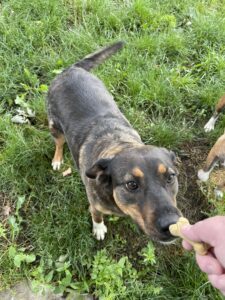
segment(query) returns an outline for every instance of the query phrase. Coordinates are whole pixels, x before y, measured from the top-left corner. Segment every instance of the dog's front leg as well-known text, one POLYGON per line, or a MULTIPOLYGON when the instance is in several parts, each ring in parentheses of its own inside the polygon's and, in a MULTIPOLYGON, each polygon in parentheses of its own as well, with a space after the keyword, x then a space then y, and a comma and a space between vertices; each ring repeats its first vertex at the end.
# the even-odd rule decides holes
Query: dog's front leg
POLYGON ((61 129, 57 128, 52 120, 50 120, 49 123, 49 128, 52 135, 54 139, 55 143, 55 152, 54 156, 52 160, 52 164, 53 170, 59 170, 61 166, 63 163, 63 146, 65 142, 65 138, 63 134, 60 130, 61 129))
POLYGON ((97 210, 96 209, 93 205, 90 205, 90 210, 92 218, 93 226, 93 233, 97 240, 104 240, 106 232, 107 232, 107 227, 105 226, 102 213, 97 210))

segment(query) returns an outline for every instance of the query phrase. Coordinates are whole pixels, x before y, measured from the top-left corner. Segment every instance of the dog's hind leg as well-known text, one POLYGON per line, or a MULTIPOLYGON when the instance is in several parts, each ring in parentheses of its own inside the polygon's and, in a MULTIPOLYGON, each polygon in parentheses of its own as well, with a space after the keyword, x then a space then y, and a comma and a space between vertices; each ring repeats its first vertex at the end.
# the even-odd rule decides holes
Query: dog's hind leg
POLYGON ((219 100, 215 107, 215 110, 212 117, 210 119, 205 125, 204 128, 205 132, 208 132, 214 129, 215 124, 218 118, 220 113, 225 109, 225 95, 223 95, 219 100))
POLYGON ((50 119, 49 124, 50 131, 54 139, 55 143, 55 151, 54 156, 52 160, 52 164, 53 170, 59 170, 61 166, 63 163, 63 148, 65 141, 64 135, 63 134, 60 130, 55 127, 54 123, 53 123, 50 119))
POLYGON ((207 157, 205 167, 202 169, 198 171, 198 178, 202 181, 207 181, 209 177, 210 173, 218 162, 224 164, 225 154, 225 134, 223 134, 216 142, 210 151, 207 157))
POLYGON ((107 227, 105 226, 102 213, 95 209, 96 208, 92 205, 90 205, 90 209, 89 207, 91 213, 93 226, 93 233, 97 240, 104 240, 106 232, 107 232, 107 227))

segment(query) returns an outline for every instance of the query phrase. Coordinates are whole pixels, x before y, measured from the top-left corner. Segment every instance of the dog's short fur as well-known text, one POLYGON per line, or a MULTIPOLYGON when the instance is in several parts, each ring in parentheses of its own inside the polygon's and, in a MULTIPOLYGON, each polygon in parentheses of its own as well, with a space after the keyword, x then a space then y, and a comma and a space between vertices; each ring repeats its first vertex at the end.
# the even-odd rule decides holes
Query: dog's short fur
MULTIPOLYGON (((220 136, 210 151, 207 157, 204 168, 199 170, 198 173, 198 178, 202 181, 207 181, 211 172, 213 169, 218 163, 224 166, 225 166, 225 133, 221 136, 220 136)), ((208 132, 214 129, 215 123, 218 118, 220 113, 224 111, 225 107, 225 95, 223 95, 219 100, 215 107, 215 111, 214 111, 213 115, 204 127, 205 131, 208 132)), ((219 191, 221 187, 218 186, 219 191)))
POLYGON ((163 242, 174 240, 168 229, 170 224, 175 223, 181 214, 176 205, 176 195, 178 191, 176 160, 174 153, 164 148, 145 145, 138 134, 119 110, 111 95, 100 80, 89 72, 90 69, 124 46, 122 42, 118 42, 95 53, 68 68, 53 81, 50 87, 48 95, 48 113, 50 130, 55 140, 56 150, 52 163, 53 169, 59 169, 63 161, 63 145, 66 140, 75 162, 80 172, 86 190, 93 222, 93 232, 99 240, 104 239, 107 229, 103 221, 103 214, 128 215, 140 226, 143 231, 153 239, 163 242))

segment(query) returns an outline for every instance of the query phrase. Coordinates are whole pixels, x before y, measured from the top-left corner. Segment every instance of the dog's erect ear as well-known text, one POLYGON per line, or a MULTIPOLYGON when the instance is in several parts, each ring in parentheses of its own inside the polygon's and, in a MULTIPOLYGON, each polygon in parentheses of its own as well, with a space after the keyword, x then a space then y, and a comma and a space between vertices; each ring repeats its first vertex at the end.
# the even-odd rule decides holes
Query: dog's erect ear
POLYGON ((112 160, 111 158, 107 158, 105 159, 101 159, 96 162, 90 169, 88 169, 85 173, 87 177, 93 179, 97 179, 99 182, 108 181, 110 174, 109 167, 112 160))
POLYGON ((169 153, 173 163, 174 163, 175 166, 179 166, 180 162, 181 164, 180 158, 176 156, 176 155, 173 151, 169 151, 169 153))
POLYGON ((177 158, 175 153, 174 152, 170 150, 169 153, 170 156, 172 161, 175 163, 177 158))
POLYGON ((164 153, 166 153, 166 155, 168 155, 174 165, 174 166, 179 167, 179 166, 181 162, 180 158, 177 156, 176 155, 174 152, 165 148, 160 148, 163 149, 164 153))

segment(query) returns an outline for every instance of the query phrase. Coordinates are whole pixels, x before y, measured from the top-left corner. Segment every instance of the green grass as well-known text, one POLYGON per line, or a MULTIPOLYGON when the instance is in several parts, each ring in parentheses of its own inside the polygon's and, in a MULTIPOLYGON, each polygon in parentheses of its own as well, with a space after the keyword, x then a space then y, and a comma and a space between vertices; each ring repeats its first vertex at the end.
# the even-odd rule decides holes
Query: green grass
MULTIPOLYGON (((50 163, 54 150, 53 142, 48 131, 45 104, 46 89, 57 72, 102 46, 118 40, 126 40, 126 48, 94 71, 104 82, 115 98, 120 108, 147 143, 163 146, 179 152, 185 144, 203 136, 211 146, 223 131, 225 121, 223 116, 218 123, 216 131, 211 134, 203 134, 203 125, 209 117, 218 98, 224 93, 225 79, 225 2, 217 0, 186 0, 182 1, 168 0, 163 1, 149 0, 124 1, 98 0, 55 0, 17 1, 2 1, 0 15, 0 64, 1 68, 0 83, 0 204, 11 206, 11 215, 15 215, 15 224, 10 226, 5 217, 1 224, 7 233, 0 233, 0 289, 25 277, 32 278, 35 285, 57 287, 58 291, 64 291, 69 287, 84 292, 94 293, 105 299, 223 299, 211 286, 197 267, 192 254, 186 254, 178 247, 162 248, 156 245, 156 262, 145 263, 141 250, 147 245, 147 240, 129 220, 112 218, 106 220, 109 231, 105 242, 98 242, 91 236, 91 223, 85 191, 78 174, 74 167, 72 176, 64 178, 60 172, 52 172, 50 163), (30 125, 15 125, 10 121, 19 105, 14 102, 17 97, 36 112, 36 116, 30 125), (22 262, 18 269, 13 258, 24 253, 35 253, 35 262, 22 262), (16 205, 19 196, 25 196, 25 201, 16 215, 16 205), (13 246, 17 251, 10 255, 13 246), (111 277, 113 273, 117 274, 116 278, 111 277), (63 255, 68 255, 61 261, 63 255)), ((214 203, 213 213, 224 212, 223 205, 214 203)), ((73 162, 67 149, 65 160, 65 169, 73 162)))

